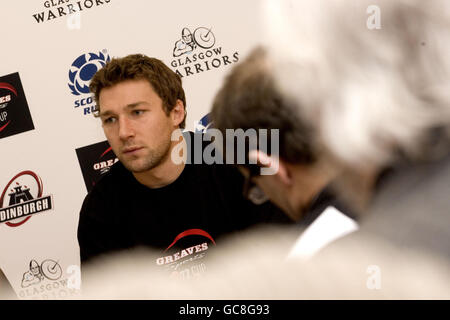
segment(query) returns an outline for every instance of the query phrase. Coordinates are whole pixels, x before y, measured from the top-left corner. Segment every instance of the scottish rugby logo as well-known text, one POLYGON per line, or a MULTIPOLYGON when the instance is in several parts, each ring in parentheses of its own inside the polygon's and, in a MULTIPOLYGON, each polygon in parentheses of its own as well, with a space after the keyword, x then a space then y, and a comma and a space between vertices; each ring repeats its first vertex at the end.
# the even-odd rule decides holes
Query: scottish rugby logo
POLYGON ((82 108, 84 116, 85 115, 91 114, 95 108, 94 101, 89 90, 89 84, 92 78, 98 70, 105 66, 105 64, 111 60, 110 56, 108 54, 106 49, 105 49, 97 53, 91 53, 83 54, 76 58, 72 64, 69 71, 69 81, 68 85, 72 94, 80 98, 74 101, 74 108, 82 108))
POLYGON ((68 85, 73 95, 89 94, 89 82, 97 71, 107 64, 105 63, 110 61, 109 54, 108 56, 105 49, 104 52, 100 52, 97 54, 93 53, 83 54, 76 58, 72 64, 69 73, 69 83, 68 85))

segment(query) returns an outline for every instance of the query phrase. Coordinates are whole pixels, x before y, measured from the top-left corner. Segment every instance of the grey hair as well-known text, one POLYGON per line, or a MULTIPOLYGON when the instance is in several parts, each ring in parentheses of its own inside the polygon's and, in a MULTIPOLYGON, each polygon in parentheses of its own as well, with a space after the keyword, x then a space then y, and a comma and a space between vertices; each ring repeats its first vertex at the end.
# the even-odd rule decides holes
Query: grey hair
POLYGON ((450 50, 450 2, 443 0, 423 1, 407 0, 367 0, 350 1, 328 0, 290 1, 266 0, 263 6, 263 18, 265 22, 265 38, 274 62, 275 77, 281 92, 296 100, 300 116, 315 127, 321 142, 330 153, 349 165, 387 166, 400 154, 411 159, 433 155, 437 152, 447 151, 450 132, 450 61, 447 57, 450 50), (380 29, 369 29, 368 21, 371 17, 371 8, 380 9, 380 29), (442 138, 440 144, 431 138, 436 137, 438 132, 442 138))

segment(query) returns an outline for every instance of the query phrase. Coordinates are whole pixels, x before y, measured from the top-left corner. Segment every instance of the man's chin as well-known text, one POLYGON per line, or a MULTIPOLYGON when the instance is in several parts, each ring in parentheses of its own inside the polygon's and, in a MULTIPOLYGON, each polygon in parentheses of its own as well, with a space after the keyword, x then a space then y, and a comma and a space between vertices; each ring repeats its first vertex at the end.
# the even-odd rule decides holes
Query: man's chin
POLYGON ((149 166, 131 165, 124 165, 130 172, 135 173, 141 173, 146 172, 155 167, 153 166, 149 166))
POLYGON ((133 173, 141 173, 146 172, 152 169, 158 165, 157 163, 143 163, 139 161, 125 161, 121 160, 122 163, 126 169, 133 173))

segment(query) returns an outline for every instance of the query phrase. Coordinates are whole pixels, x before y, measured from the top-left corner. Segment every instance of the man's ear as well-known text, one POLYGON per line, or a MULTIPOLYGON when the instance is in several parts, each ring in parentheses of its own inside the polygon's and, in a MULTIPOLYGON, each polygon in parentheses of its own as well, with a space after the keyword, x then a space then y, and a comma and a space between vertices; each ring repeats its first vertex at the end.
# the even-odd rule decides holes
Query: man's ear
POLYGON ((254 163, 258 164, 261 168, 261 175, 276 175, 281 181, 283 183, 287 185, 292 185, 292 177, 289 168, 285 162, 277 156, 269 155, 262 151, 258 150, 252 150, 248 153, 249 157, 250 163, 254 163))
POLYGON ((185 117, 185 108, 183 103, 181 100, 177 99, 176 103, 173 109, 171 110, 170 115, 174 126, 179 126, 183 121, 185 117))

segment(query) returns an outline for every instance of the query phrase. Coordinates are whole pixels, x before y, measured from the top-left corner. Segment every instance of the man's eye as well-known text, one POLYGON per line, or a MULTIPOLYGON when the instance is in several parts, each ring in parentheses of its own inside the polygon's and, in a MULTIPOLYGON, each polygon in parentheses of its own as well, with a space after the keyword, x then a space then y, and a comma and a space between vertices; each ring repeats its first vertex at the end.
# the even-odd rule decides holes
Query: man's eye
POLYGON ((115 118, 111 117, 107 118, 106 117, 103 121, 104 124, 110 124, 115 122, 116 120, 115 118))
POLYGON ((132 111, 133 115, 137 115, 137 116, 142 114, 145 112, 142 110, 134 110, 132 111))

